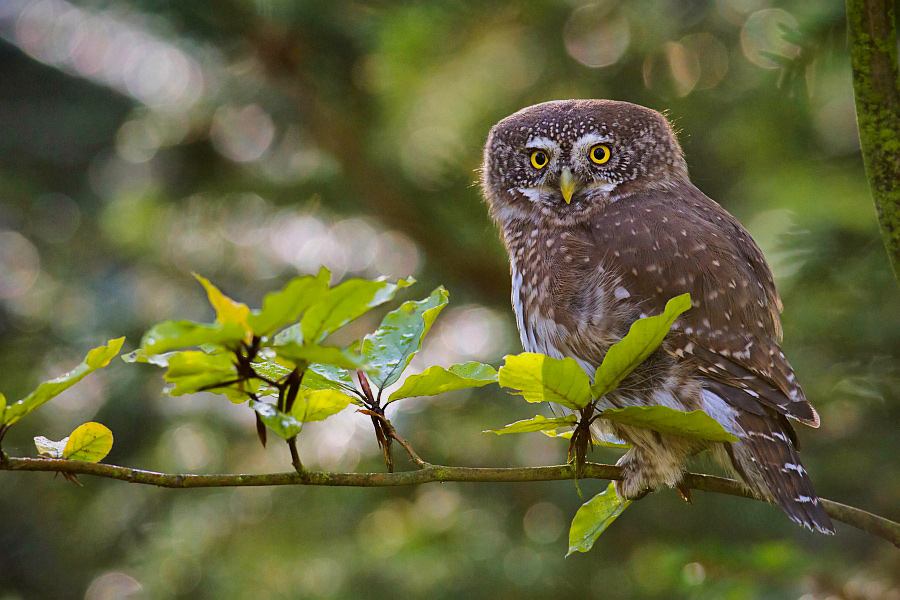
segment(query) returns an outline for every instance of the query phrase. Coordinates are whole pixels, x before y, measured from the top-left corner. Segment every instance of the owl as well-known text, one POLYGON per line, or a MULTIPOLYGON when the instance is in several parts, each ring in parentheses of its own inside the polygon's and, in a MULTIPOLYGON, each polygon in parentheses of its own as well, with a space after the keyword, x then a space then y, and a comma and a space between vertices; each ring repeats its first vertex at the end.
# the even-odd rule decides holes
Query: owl
POLYGON ((523 109, 492 127, 484 151, 481 180, 484 196, 510 256, 512 283, 512 302, 524 350, 559 358, 571 357, 592 377, 611 345, 622 339, 635 319, 660 314, 669 298, 689 292, 693 306, 676 321, 661 347, 598 404, 599 408, 660 405, 684 411, 701 409, 739 439, 733 443, 714 443, 611 423, 607 431, 632 445, 618 462, 624 478, 615 485, 622 499, 636 499, 651 491, 680 483, 687 458, 706 449, 756 495, 779 506, 798 524, 827 534, 835 531, 799 458, 797 437, 791 419, 817 428, 820 418, 807 400, 780 346, 782 304, 762 252, 738 221, 690 182, 686 163, 671 126, 662 114, 634 104, 607 100, 570 100, 543 103, 523 109))

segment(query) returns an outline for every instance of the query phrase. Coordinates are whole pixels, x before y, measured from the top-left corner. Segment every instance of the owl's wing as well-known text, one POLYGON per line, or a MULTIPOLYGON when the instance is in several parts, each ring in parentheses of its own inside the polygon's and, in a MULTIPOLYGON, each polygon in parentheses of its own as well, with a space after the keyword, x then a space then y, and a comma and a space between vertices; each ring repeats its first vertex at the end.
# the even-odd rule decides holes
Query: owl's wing
POLYGON ((782 307, 771 272, 760 250, 745 229, 727 212, 692 185, 685 184, 671 190, 650 192, 618 200, 605 210, 603 219, 594 225, 593 234, 596 243, 608 257, 613 252, 622 277, 621 284, 631 297, 639 299, 642 314, 660 314, 668 299, 685 292, 691 293, 693 307, 677 320, 665 346, 669 352, 693 365, 733 405, 752 414, 762 414, 766 408, 816 427, 820 419, 806 399, 778 343, 781 336, 780 312, 782 307), (733 393, 736 387, 745 393, 733 393))

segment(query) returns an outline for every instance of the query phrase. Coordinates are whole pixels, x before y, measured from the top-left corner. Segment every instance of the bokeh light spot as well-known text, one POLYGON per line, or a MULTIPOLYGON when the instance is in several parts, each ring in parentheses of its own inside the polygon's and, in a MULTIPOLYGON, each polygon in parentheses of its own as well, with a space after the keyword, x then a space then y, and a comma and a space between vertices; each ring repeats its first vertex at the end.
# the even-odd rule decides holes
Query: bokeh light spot
POLYGON ((613 2, 605 2, 580 7, 573 12, 567 21, 564 30, 564 41, 567 52, 576 60, 589 67, 605 67, 613 65, 620 60, 627 50, 630 40, 630 28, 627 18, 615 11, 613 2))
POLYGON ((561 535, 565 527, 565 522, 562 510, 556 505, 550 502, 538 502, 528 509, 523 520, 525 532, 529 539, 537 543, 544 544, 555 542, 561 535))
POLYGON ((217 110, 213 118, 210 134, 213 145, 223 155, 236 162, 248 162, 260 158, 273 142, 275 131, 275 126, 270 116, 257 103, 241 107, 223 107, 217 110))
POLYGON ((768 55, 773 54, 789 58, 794 58, 800 53, 800 47, 785 40, 783 29, 796 30, 799 25, 797 20, 789 13, 780 9, 765 9, 753 13, 746 21, 741 31, 740 40, 744 55, 757 66, 765 68, 778 68, 782 66, 768 55))
POLYGON ((101 575, 94 579, 89 586, 84 596, 85 600, 122 600, 143 591, 143 586, 134 578, 122 572, 109 572, 101 575))
POLYGON ((18 297, 27 292, 34 284, 40 272, 40 258, 36 246, 19 233, 12 231, 0 231, 0 298, 7 299, 18 297))

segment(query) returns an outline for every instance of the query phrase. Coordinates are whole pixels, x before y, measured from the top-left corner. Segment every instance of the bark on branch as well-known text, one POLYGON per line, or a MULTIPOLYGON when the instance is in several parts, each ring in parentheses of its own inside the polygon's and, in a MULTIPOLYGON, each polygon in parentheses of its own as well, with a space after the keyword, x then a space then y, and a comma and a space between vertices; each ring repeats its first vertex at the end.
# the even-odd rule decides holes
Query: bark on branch
MULTIPOLYGON (((241 487, 287 485, 304 485, 362 487, 377 487, 415 485, 432 482, 484 482, 505 483, 568 480, 574 478, 574 469, 568 465, 513 468, 482 468, 429 465, 419 470, 391 473, 339 473, 312 471, 262 474, 219 474, 209 475, 161 473, 113 465, 64 460, 33 458, 10 458, 0 462, 0 470, 57 472, 72 475, 91 475, 135 483, 171 488, 241 487)), ((900 548, 900 524, 860 509, 828 500, 822 499, 823 505, 830 517, 886 540, 900 548)), ((682 481, 683 488, 756 499, 741 483, 730 479, 690 473, 682 481)), ((621 479, 620 467, 587 462, 579 478, 621 479)))
POLYGON ((898 54, 894 2, 890 0, 847 0, 848 33, 859 136, 866 173, 878 216, 881 232, 895 277, 900 284, 900 78, 898 74, 898 54))

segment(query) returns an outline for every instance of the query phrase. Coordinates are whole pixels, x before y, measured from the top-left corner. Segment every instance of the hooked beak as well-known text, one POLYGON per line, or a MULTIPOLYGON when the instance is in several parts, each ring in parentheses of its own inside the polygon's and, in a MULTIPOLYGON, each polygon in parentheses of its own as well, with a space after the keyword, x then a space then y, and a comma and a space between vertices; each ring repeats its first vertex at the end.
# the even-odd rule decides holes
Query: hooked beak
POLYGON ((560 188, 563 198, 567 204, 570 204, 576 187, 577 181, 569 168, 570 167, 564 167, 561 173, 559 182, 560 188))

